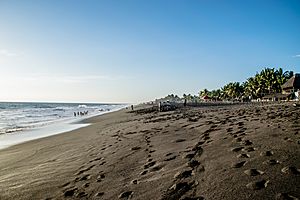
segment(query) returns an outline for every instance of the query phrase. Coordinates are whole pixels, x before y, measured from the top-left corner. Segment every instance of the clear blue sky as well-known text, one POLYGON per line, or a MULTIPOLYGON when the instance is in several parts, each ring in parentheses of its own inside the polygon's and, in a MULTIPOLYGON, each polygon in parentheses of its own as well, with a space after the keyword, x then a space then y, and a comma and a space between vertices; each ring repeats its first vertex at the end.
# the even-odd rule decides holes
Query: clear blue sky
POLYGON ((230 81, 243 81, 265 67, 281 67, 285 70, 300 72, 300 0, 263 0, 215 1, 201 0, 193 1, 173 0, 151 1, 139 0, 36 0, 0 0, 0 101, 44 101, 87 102, 136 102, 150 100, 172 93, 180 95, 187 93, 197 94, 202 88, 215 89, 230 81))

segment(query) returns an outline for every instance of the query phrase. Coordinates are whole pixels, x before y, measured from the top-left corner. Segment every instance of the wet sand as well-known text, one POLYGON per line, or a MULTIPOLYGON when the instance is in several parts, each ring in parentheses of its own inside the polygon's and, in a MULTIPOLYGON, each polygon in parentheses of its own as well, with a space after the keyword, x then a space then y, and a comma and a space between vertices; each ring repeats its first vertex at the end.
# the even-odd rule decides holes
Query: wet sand
POLYGON ((69 132, 20 144, 0 151, 0 199, 150 199, 159 199, 166 200, 177 199, 188 200, 207 199, 211 200, 222 199, 228 200, 237 199, 300 199, 300 107, 293 107, 290 102, 278 105, 236 105, 215 107, 185 108, 169 112, 130 112, 126 109, 92 118, 87 121, 93 125, 69 132))

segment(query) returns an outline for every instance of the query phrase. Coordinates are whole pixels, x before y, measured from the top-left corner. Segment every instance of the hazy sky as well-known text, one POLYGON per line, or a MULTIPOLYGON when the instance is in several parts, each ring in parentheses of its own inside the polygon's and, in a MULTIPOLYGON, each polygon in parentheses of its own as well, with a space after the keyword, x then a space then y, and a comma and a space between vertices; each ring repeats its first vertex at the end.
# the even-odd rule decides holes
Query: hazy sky
POLYGON ((300 72, 300 1, 252 0, 227 1, 207 0, 188 1, 178 0, 94 0, 38 0, 34 1, 24 0, 0 0, 0 101, 42 101, 75 102, 136 102, 150 100, 172 93, 180 95, 187 93, 196 94, 202 88, 212 89, 220 87, 230 81, 243 81, 265 67, 281 67, 285 70, 300 72))

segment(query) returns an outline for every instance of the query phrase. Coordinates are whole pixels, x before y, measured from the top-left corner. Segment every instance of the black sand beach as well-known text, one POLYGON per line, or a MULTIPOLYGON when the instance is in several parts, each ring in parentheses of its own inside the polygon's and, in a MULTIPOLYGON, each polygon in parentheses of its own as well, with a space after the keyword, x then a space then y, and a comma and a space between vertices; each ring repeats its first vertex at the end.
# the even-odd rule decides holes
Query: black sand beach
POLYGON ((92 118, 87 121, 93 125, 69 132, 20 144, 0 151, 0 199, 152 199, 170 200, 175 199, 189 200, 204 199, 212 200, 253 199, 300 199, 300 108, 292 106, 292 102, 280 104, 249 104, 225 106, 193 108, 183 108, 168 112, 130 112, 126 109, 92 118))

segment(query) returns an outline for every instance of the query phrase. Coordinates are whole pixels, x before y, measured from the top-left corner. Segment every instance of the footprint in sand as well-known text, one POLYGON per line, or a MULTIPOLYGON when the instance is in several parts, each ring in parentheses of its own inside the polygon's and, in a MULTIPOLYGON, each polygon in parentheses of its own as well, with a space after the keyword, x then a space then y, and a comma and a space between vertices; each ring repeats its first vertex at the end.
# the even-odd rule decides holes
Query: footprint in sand
POLYGON ((274 154, 273 151, 268 150, 268 151, 263 152, 262 151, 260 155, 263 156, 272 156, 274 154))
POLYGON ((153 162, 149 162, 149 163, 144 165, 144 169, 148 169, 150 167, 154 166, 156 163, 156 161, 151 161, 153 162))
POLYGON ((273 159, 269 160, 263 162, 264 164, 275 165, 281 163, 277 160, 273 159))
POLYGON ((165 155, 166 157, 172 155, 174 153, 170 152, 172 153, 168 153, 165 155))
POLYGON ((131 150, 138 150, 142 148, 139 146, 134 146, 136 147, 132 147, 131 150))
POLYGON ((67 197, 72 197, 75 193, 76 192, 78 191, 78 188, 71 188, 73 189, 69 189, 64 192, 64 196, 67 197))
POLYGON ((120 199, 127 198, 128 199, 131 195, 132 197, 133 192, 131 191, 127 191, 122 193, 117 197, 120 199))
POLYGON ((74 175, 79 175, 87 171, 88 171, 94 167, 96 165, 92 165, 87 168, 81 170, 74 175))
POLYGON ((193 168, 194 168, 200 165, 200 162, 196 160, 190 160, 189 162, 188 160, 187 166, 193 168))
POLYGON ((176 155, 172 156, 171 156, 163 160, 166 161, 170 161, 176 159, 176 155))
POLYGON ((256 150, 256 149, 252 147, 248 147, 244 149, 243 150, 247 152, 252 152, 256 150))
POLYGON ((244 173, 250 176, 255 176, 263 174, 265 172, 255 169, 248 169, 250 170, 245 170, 244 173))
POLYGON ((250 158, 250 155, 248 154, 243 153, 236 156, 239 158, 250 158))
POLYGON ((95 194, 95 197, 100 197, 104 195, 104 192, 99 192, 95 194))
POLYGON ((99 157, 94 159, 93 159, 89 161, 89 163, 101 160, 102 158, 103 157, 99 157))
POLYGON ((175 179, 181 179, 186 178, 192 176, 192 170, 190 169, 186 170, 180 172, 177 172, 174 176, 175 179))
POLYGON ((242 162, 238 162, 232 165, 233 168, 239 168, 243 167, 246 163, 246 161, 240 161, 242 162))
POLYGON ((300 170, 295 167, 291 166, 287 167, 285 167, 280 170, 285 174, 289 174, 298 175, 300 174, 300 170))
POLYGON ((102 162, 98 165, 101 166, 105 164, 107 162, 105 161, 102 162))
POLYGON ((62 187, 66 187, 67 186, 72 182, 68 182, 66 183, 61 186, 62 187))
POLYGON ((179 139, 175 140, 175 143, 178 143, 186 141, 186 139, 179 139))
POLYGON ((276 200, 298 200, 300 199, 287 193, 280 193, 276 195, 276 200))
POLYGON ((161 170, 164 166, 165 165, 159 164, 154 166, 148 171, 155 172, 161 170))
POLYGON ((97 178, 97 182, 101 182, 105 177, 105 174, 100 174, 97 178))
POLYGON ((226 131, 228 132, 232 132, 233 130, 233 128, 227 128, 226 131))
POLYGON ((181 200, 205 200, 205 198, 201 196, 197 196, 199 197, 185 197, 181 200))
POLYGON ((80 181, 85 181, 90 179, 91 177, 91 175, 89 174, 87 174, 81 177, 77 177, 75 180, 75 182, 80 181))
POLYGON ((245 148, 243 147, 234 147, 236 148, 232 148, 231 151, 236 152, 238 152, 242 150, 243 149, 245 148))
POLYGON ((153 153, 157 150, 150 150, 149 153, 153 153))
POLYGON ((245 140, 241 142, 242 144, 248 146, 254 144, 249 140, 245 140))
POLYGON ((145 170, 141 172, 140 175, 144 175, 148 173, 148 170, 145 170))
POLYGON ((259 190, 267 187, 267 184, 270 182, 267 180, 262 180, 260 181, 252 182, 246 185, 247 188, 254 190, 259 190))
POLYGON ((82 186, 86 188, 90 186, 90 183, 86 183, 82 186))
POLYGON ((86 196, 88 195, 84 192, 79 192, 76 196, 76 197, 80 197, 81 198, 86 196))

